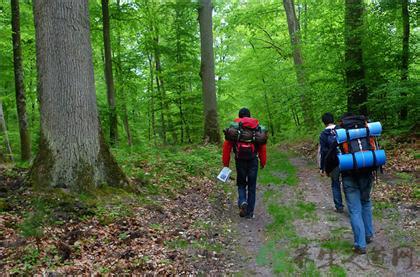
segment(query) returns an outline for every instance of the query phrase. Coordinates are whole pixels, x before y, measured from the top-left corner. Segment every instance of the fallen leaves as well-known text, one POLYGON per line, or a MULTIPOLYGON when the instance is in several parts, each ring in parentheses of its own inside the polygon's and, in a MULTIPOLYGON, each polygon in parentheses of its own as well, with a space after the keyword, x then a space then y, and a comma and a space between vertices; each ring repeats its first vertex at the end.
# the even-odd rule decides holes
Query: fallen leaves
POLYGON ((215 182, 205 177, 188 177, 186 185, 186 189, 172 198, 161 196, 150 196, 147 204, 138 203, 131 207, 132 213, 109 224, 101 224, 95 216, 81 221, 72 221, 60 226, 47 226, 44 230, 44 235, 37 244, 32 238, 21 243, 22 239, 15 226, 24 219, 17 213, 0 213, 0 255, 1 259, 0 271, 5 272, 34 273, 79 274, 113 273, 118 274, 189 275, 195 275, 199 273, 229 272, 229 268, 233 266, 220 250, 232 242, 223 235, 225 231, 217 223, 218 219, 214 213, 214 209, 208 201, 215 189, 215 182), (40 250, 29 263, 24 261, 21 257, 27 255, 32 247, 40 250))

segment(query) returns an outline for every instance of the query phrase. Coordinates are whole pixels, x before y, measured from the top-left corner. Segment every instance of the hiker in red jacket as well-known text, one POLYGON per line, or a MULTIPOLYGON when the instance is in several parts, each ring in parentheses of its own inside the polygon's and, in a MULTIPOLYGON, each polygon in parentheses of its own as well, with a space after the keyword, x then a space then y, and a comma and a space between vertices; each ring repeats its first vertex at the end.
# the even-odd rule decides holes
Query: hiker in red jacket
MULTIPOLYGON (((256 195, 256 184, 258 168, 258 162, 259 160, 262 170, 265 166, 266 162, 266 144, 259 145, 254 142, 242 142, 238 141, 236 142, 225 140, 223 147, 223 164, 225 167, 229 167, 230 159, 230 152, 234 149, 237 174, 238 198, 238 205, 240 210, 239 214, 241 217, 254 218, 254 211, 256 195)), ((259 123, 257 119, 251 117, 250 111, 246 108, 242 108, 239 112, 239 118, 236 118, 234 121, 242 124, 242 127, 247 128, 254 129, 258 127, 259 123)))

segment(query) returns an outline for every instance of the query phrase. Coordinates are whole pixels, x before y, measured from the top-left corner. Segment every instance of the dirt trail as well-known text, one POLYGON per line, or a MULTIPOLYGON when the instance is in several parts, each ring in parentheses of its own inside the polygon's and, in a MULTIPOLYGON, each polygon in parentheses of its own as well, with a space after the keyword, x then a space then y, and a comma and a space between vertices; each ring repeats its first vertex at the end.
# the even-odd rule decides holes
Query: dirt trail
POLYGON ((255 276, 275 276, 270 265, 262 266, 257 264, 256 258, 262 246, 267 241, 266 234, 267 226, 271 221, 270 217, 267 212, 267 206, 263 198, 264 190, 281 191, 279 203, 286 203, 292 199, 299 199, 307 203, 314 203, 316 207, 314 215, 311 219, 296 219, 293 224, 299 237, 307 239, 307 243, 302 246, 293 250, 293 257, 298 257, 302 261, 311 261, 322 274, 331 276, 331 270, 335 268, 343 269, 348 276, 420 276, 418 253, 418 243, 416 237, 409 239, 403 235, 393 234, 390 229, 401 230, 401 219, 405 217, 418 218, 419 212, 415 209, 396 208, 394 212, 397 216, 391 218, 384 218, 374 215, 374 226, 375 230, 374 241, 368 245, 368 255, 356 255, 352 253, 351 248, 353 241, 353 237, 346 207, 344 214, 339 214, 334 211, 329 178, 322 178, 314 165, 302 158, 294 157, 289 160, 297 169, 299 181, 297 186, 259 185, 257 193, 256 218, 250 220, 238 218, 236 205, 232 205, 232 217, 239 236, 239 242, 243 251, 242 259, 243 268, 240 272, 255 276))
MULTIPOLYGON (((419 276, 420 273, 416 267, 418 261, 415 251, 409 247, 402 247, 392 242, 386 233, 386 228, 391 224, 398 224, 398 222, 391 222, 374 217, 374 226, 375 230, 374 241, 367 247, 368 255, 355 255, 338 251, 330 251, 321 248, 319 243, 311 243, 307 249, 309 258, 315 261, 316 265, 320 268, 334 264, 344 267, 349 276, 380 276, 393 276, 397 275, 406 276, 419 276)), ((322 178, 316 175, 316 169, 308 167, 308 163, 304 160, 300 158, 292 158, 292 163, 299 168, 299 188, 303 193, 305 201, 315 203, 317 208, 316 213, 318 220, 315 222, 302 222, 296 221, 295 224, 300 235, 320 242, 330 240, 335 236, 335 240, 353 243, 353 236, 350 225, 347 210, 342 214, 335 213, 332 198, 329 178, 322 178)), ((403 211, 399 211, 403 217, 403 211)))
MULTIPOLYGON (((265 236, 264 232, 266 227, 270 222, 270 218, 266 211, 262 198, 264 192, 267 188, 264 186, 257 185, 256 205, 254 213, 256 217, 252 219, 240 218, 238 215, 238 210, 237 205, 233 204, 231 207, 231 213, 233 217, 233 222, 236 226, 238 236, 238 240, 241 247, 241 262, 242 266, 238 271, 248 276, 272 276, 271 268, 267 266, 257 265, 256 258, 259 252, 260 248, 265 242, 265 236)), ((232 203, 236 203, 234 199, 232 203)))

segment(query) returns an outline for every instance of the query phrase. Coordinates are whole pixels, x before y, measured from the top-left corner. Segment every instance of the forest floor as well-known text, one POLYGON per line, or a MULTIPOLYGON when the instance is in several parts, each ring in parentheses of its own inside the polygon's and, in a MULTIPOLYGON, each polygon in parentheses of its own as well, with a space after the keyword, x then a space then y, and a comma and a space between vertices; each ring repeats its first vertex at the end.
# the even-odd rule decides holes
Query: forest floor
POLYGON ((341 214, 334 213, 329 179, 320 177, 315 164, 307 158, 314 149, 306 149, 304 144, 270 149, 269 165, 259 172, 257 203, 254 219, 239 218, 236 203, 237 195, 234 176, 226 185, 213 180, 219 169, 219 150, 215 147, 188 147, 163 149, 134 150, 130 153, 116 153, 119 162, 134 184, 138 184, 138 191, 130 192, 108 186, 94 192, 74 195, 58 190, 43 192, 35 191, 25 185, 26 170, 10 166, 0 166, 0 272, 24 274, 92 274, 122 273, 166 275, 198 274, 250 276, 299 275, 358 276, 362 275, 407 276, 419 275, 419 235, 417 231, 419 211, 418 178, 411 162, 404 162, 405 169, 392 158, 390 172, 401 169, 399 174, 386 175, 375 186, 373 196, 374 202, 375 240, 368 247, 368 255, 354 256, 351 251, 352 235, 347 213, 341 214), (303 154, 306 158, 292 154, 291 149, 303 154))

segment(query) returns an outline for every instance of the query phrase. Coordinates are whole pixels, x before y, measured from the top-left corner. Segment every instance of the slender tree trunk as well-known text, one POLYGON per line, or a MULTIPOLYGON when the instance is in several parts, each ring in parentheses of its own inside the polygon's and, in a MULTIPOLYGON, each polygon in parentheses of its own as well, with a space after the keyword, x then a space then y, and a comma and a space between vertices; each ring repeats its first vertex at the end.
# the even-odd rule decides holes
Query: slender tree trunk
POLYGON ((4 117, 2 102, 0 100, 0 129, 3 134, 4 144, 6 148, 7 154, 8 155, 10 160, 13 161, 13 155, 9 140, 6 123, 4 117))
MULTIPOLYGON (((401 75, 401 80, 404 81, 408 80, 409 58, 409 40, 410 32, 409 15, 409 11, 408 7, 409 3, 409 0, 402 0, 402 13, 403 29, 402 48, 402 52, 401 75)), ((401 109, 400 114, 400 118, 403 120, 407 119, 407 106, 408 105, 404 104, 401 109)), ((401 95, 402 98, 404 98, 408 95, 404 92, 402 92, 401 95)), ((405 101, 405 99, 402 100, 405 101)))
POLYGON ((201 46, 201 68, 200 75, 202 83, 204 110, 204 140, 213 143, 220 143, 220 137, 218 120, 217 107, 215 77, 215 69, 214 60, 213 43, 212 20, 212 5, 211 0, 200 0, 199 15, 200 34, 201 46))
POLYGON ((153 85, 154 81, 153 59, 152 55, 148 55, 149 67, 150 78, 149 87, 150 100, 149 104, 151 112, 151 124, 152 128, 154 145, 156 145, 156 133, 155 106, 154 99, 155 101, 154 92, 154 87, 153 85))
POLYGON ((301 51, 301 47, 300 30, 299 23, 296 17, 295 9, 293 0, 283 0, 283 3, 286 14, 290 39, 293 52, 293 56, 294 64, 295 69, 300 92, 300 99, 304 120, 307 127, 313 126, 314 122, 312 113, 313 109, 309 93, 311 92, 308 88, 306 72, 305 73, 303 59, 301 51))
MULTIPOLYGON (((127 135, 127 140, 128 146, 132 146, 132 137, 130 128, 129 124, 128 117, 127 107, 125 103, 124 103, 122 108, 123 110, 123 125, 127 135)), ((123 93, 123 89, 121 89, 121 93, 123 93)))
POLYGON ((22 59, 21 41, 20 34, 20 25, 19 4, 19 0, 11 0, 12 16, 12 34, 13 48, 14 66, 15 84, 16 98, 17 110, 19 126, 20 140, 21 152, 21 159, 25 161, 31 159, 31 145, 30 134, 28 126, 28 122, 26 110, 26 101, 24 85, 24 81, 22 59))
POLYGON ((292 116, 294 120, 296 128, 297 127, 301 126, 300 125, 299 117, 294 107, 291 108, 292 114, 292 116))
MULTIPOLYGON (((184 114, 183 105, 183 92, 185 85, 185 78, 183 78, 183 74, 182 70, 177 69, 177 78, 178 82, 177 86, 178 98, 179 118, 181 123, 181 143, 184 143, 184 130, 187 124, 184 114)), ((177 8, 176 13, 176 63, 181 66, 183 61, 183 58, 181 52, 181 38, 180 31, 181 33, 180 20, 181 22, 180 13, 178 9, 177 8)))
MULTIPOLYGON (((121 50, 121 35, 119 30, 121 29, 117 28, 117 63, 118 61, 117 70, 117 79, 120 85, 119 87, 120 91, 119 90, 119 95, 121 95, 122 103, 122 108, 123 116, 122 114, 123 124, 124 128, 126 132, 128 146, 132 146, 132 137, 129 122, 127 108, 127 96, 124 90, 124 80, 122 71, 121 50)), ((121 16, 120 5, 120 0, 117 0, 118 15, 121 16)))
POLYGON ((108 0, 102 0, 103 29, 103 35, 105 55, 105 76, 107 88, 107 96, 110 114, 109 118, 110 122, 110 142, 112 146, 116 145, 118 141, 118 125, 116 107, 115 91, 113 78, 112 65, 111 43, 110 38, 110 28, 108 0))
POLYGON ((39 151, 32 167, 30 175, 32 183, 38 187, 61 187, 73 190, 85 190, 106 183, 110 185, 121 185, 128 181, 111 154, 102 134, 97 109, 89 23, 88 0, 33 0, 36 37, 36 47, 41 123, 41 133, 39 151))
POLYGON ((157 90, 158 94, 160 97, 160 111, 161 119, 160 117, 161 125, 161 135, 164 144, 167 144, 167 132, 165 110, 165 105, 164 100, 165 102, 165 96, 162 90, 161 85, 159 78, 160 66, 160 60, 156 54, 156 51, 155 54, 155 63, 156 75, 155 77, 157 90))
POLYGON ((159 86, 161 93, 163 109, 167 123, 166 128, 166 132, 171 132, 172 138, 172 143, 176 144, 177 142, 177 136, 175 131, 173 122, 170 110, 169 103, 166 93, 165 84, 163 78, 163 72, 160 59, 160 51, 158 51, 158 55, 159 54, 156 58, 157 80, 158 83, 159 81, 159 86))
POLYGON ((345 31, 344 35, 345 41, 345 58, 346 82, 348 110, 360 114, 367 115, 367 108, 366 104, 368 97, 368 91, 365 82, 365 70, 363 60, 362 37, 363 19, 364 7, 363 0, 345 0, 345 31))
POLYGON ((262 79, 264 86, 264 98, 267 114, 268 112, 269 120, 269 130, 270 130, 273 137, 274 137, 275 133, 273 122, 272 111, 271 111, 268 99, 267 92, 265 88, 265 84, 266 82, 264 78, 262 78, 262 79))

